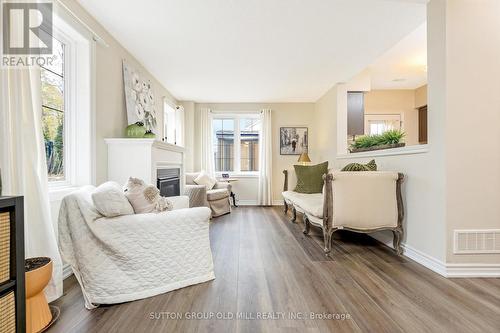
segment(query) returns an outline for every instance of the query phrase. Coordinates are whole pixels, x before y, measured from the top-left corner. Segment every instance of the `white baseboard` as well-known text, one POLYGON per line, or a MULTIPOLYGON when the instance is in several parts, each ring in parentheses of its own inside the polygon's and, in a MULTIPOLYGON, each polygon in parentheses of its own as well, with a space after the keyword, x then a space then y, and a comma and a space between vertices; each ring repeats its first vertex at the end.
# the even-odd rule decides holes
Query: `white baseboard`
MULTIPOLYGON (((258 206, 257 201, 258 200, 244 200, 238 199, 237 201, 237 205, 240 206, 258 206)), ((283 200, 273 200, 272 202, 272 206, 282 206, 283 204, 283 200)))
MULTIPOLYGON (((431 270, 445 277, 450 278, 469 277, 467 278, 478 277, 500 277, 500 264, 487 264, 465 263, 462 264, 446 263, 422 252, 402 242, 402 246, 404 250, 403 255, 431 270)), ((387 246, 393 249, 392 240, 392 236, 382 233, 369 235, 373 238, 387 246)))
MULTIPOLYGON (((418 250, 402 242, 403 251, 403 255, 411 259, 429 269, 443 276, 446 276, 446 267, 445 263, 418 250)), ((368 235, 385 245, 391 248, 394 248, 392 243, 393 241, 392 235, 387 233, 378 233, 368 235)))
POLYGON ((73 276, 73 273, 70 265, 65 264, 64 266, 63 264, 63 272, 62 274, 63 280, 71 276, 72 274, 73 276))
POLYGON ((239 199, 238 201, 237 199, 237 205, 240 206, 257 206, 257 201, 255 200, 243 200, 239 199))
POLYGON ((492 278, 496 278, 500 277, 500 264, 485 264, 467 263, 463 264, 459 263, 447 263, 447 277, 458 277, 471 278, 475 277, 492 278))

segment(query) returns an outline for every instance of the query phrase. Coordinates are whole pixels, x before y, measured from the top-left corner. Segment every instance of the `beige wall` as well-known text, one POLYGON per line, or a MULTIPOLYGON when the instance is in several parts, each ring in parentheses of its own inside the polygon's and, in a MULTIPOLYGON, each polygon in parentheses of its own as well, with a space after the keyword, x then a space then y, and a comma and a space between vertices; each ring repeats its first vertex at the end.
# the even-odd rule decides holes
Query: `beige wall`
POLYGON ((419 144, 418 139, 418 112, 415 108, 415 90, 372 90, 365 93, 365 114, 397 114, 401 115, 403 129, 406 134, 405 138, 404 138, 406 145, 414 145, 419 144))
POLYGON ((158 138, 162 138, 163 108, 163 101, 164 97, 176 102, 170 93, 156 79, 91 16, 75 1, 71 0, 61 1, 93 30, 102 37, 109 46, 96 43, 96 52, 95 56, 96 68, 96 104, 95 108, 96 118, 96 183, 99 184, 107 180, 107 148, 103 138, 118 137, 124 137, 127 124, 122 69, 122 60, 124 59, 140 71, 143 75, 151 80, 155 92, 156 111, 158 118, 158 128, 156 132, 158 138))
MULTIPOLYGON (((272 140, 273 148, 273 200, 278 201, 282 200, 281 194, 283 183, 283 177, 282 170, 290 167, 298 161, 298 156, 287 156, 279 154, 279 128, 283 126, 305 126, 309 128, 309 153, 313 163, 322 162, 316 158, 317 154, 316 147, 311 143, 315 142, 317 133, 313 125, 314 103, 213 103, 209 104, 196 104, 195 113, 199 114, 200 108, 205 107, 209 108, 215 111, 258 111, 265 108, 272 109, 272 120, 273 136, 272 140)), ((252 180, 245 179, 234 184, 234 190, 237 195, 242 201, 249 202, 255 202, 257 199, 258 180, 255 178, 252 180)), ((200 139, 197 135, 194 140, 195 142, 194 155, 194 169, 199 171, 200 167, 199 151, 200 143, 200 139)), ((199 117, 195 116, 195 133, 199 133, 199 117)))
POLYGON ((336 114, 337 106, 337 88, 336 86, 332 88, 315 103, 314 126, 316 134, 315 136, 314 147, 318 161, 324 161, 328 160, 331 168, 335 160, 337 149, 337 112, 336 114))
POLYGON ((427 84, 416 89, 415 90, 415 108, 419 108, 423 106, 427 105, 427 84))
POLYGON ((454 263, 475 262, 500 263, 500 254, 468 255, 453 255, 453 230, 458 229, 500 229, 500 99, 499 95, 500 79, 500 1, 494 0, 471 1, 461 0, 447 1, 447 62, 446 66, 447 76, 446 94, 447 98, 446 147, 447 233, 448 246, 447 260, 454 263))

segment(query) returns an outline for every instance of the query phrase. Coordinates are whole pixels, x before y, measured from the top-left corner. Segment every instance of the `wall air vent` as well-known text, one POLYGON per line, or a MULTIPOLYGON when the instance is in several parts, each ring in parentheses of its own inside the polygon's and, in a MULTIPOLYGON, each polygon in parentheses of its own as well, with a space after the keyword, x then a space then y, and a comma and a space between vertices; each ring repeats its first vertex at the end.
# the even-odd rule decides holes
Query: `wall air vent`
POLYGON ((481 254, 500 253, 500 229, 480 229, 476 230, 454 230, 454 254, 481 254))

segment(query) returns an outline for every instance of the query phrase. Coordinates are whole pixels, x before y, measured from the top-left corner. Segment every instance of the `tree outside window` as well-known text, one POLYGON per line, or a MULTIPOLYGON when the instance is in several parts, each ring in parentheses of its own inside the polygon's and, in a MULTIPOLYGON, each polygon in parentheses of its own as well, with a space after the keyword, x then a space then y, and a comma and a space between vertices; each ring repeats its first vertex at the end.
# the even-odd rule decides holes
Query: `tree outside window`
POLYGON ((46 157, 49 181, 61 181, 65 179, 64 147, 65 99, 64 50, 64 44, 53 38, 54 62, 49 66, 41 66, 41 73, 42 111, 42 126, 45 145, 46 157))

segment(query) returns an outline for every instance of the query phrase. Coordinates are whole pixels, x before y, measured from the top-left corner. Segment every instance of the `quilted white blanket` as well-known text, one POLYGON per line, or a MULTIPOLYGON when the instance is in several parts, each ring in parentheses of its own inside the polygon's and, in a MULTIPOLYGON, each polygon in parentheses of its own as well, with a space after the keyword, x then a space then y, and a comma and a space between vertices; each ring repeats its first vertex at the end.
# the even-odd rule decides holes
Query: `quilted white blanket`
POLYGON ((145 298, 180 288, 214 279, 213 263, 209 238, 209 224, 210 210, 206 207, 182 209, 159 213, 129 215, 112 218, 104 218, 97 211, 93 205, 91 194, 95 187, 88 186, 64 198, 59 215, 59 247, 64 261, 70 265, 82 289, 86 308, 91 309, 100 304, 112 304, 145 298))

